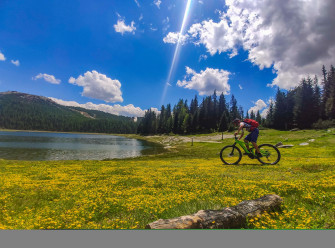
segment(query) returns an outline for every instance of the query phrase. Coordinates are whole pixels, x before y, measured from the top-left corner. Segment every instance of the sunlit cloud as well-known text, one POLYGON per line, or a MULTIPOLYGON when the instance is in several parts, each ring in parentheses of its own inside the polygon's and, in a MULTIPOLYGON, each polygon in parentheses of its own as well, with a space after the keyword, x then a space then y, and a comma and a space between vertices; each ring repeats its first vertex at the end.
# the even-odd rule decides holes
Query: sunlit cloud
POLYGON ((158 7, 159 10, 160 8, 160 4, 163 2, 160 0, 154 0, 154 4, 158 7))
POLYGON ((122 35, 127 32, 132 33, 134 34, 136 29, 135 24, 135 23, 136 22, 132 21, 130 26, 125 24, 125 21, 120 19, 116 22, 118 23, 114 25, 115 32, 121 33, 122 35))
POLYGON ((11 59, 11 63, 15 65, 15 66, 19 66, 20 64, 19 60, 14 60, 16 61, 12 60, 11 59))
POLYGON ((83 96, 91 98, 102 100, 106 102, 123 102, 122 94, 121 89, 121 83, 116 79, 113 80, 105 75, 94 70, 92 71, 88 71, 82 76, 81 74, 78 78, 70 77, 69 83, 83 87, 82 97, 83 96))
POLYGON ((140 5, 138 1, 139 0, 134 0, 137 6, 140 7, 140 5))
POLYGON ((188 89, 192 89, 198 91, 200 95, 212 95, 215 89, 218 94, 224 93, 222 94, 228 95, 230 90, 230 85, 228 84, 230 72, 220 69, 207 68, 203 72, 203 70, 198 73, 186 66, 186 75, 182 81, 179 80, 177 83, 178 86, 188 89))
POLYGON ((208 56, 206 55, 200 55, 199 59, 199 63, 201 60, 207 60, 208 56))
POLYGON ((43 73, 39 73, 38 75, 32 78, 32 80, 43 79, 47 82, 51 83, 52 84, 60 84, 61 82, 61 80, 55 78, 55 76, 44 73, 42 74, 43 73))
POLYGON ((260 99, 256 101, 255 106, 251 107, 248 111, 248 112, 250 115, 252 111, 255 115, 258 111, 260 111, 267 107, 267 104, 262 100, 260 99))
POLYGON ((0 61, 5 61, 6 59, 3 53, 0 51, 0 61))
POLYGON ((86 109, 102 111, 108 113, 116 115, 119 115, 133 117, 143 117, 145 112, 145 111, 138 107, 136 107, 132 104, 127 104, 129 105, 122 106, 118 104, 113 105, 103 104, 95 104, 91 102, 89 102, 82 104, 79 103, 74 101, 66 101, 59 99, 51 97, 48 97, 52 100, 61 105, 68 106, 85 108, 86 109))

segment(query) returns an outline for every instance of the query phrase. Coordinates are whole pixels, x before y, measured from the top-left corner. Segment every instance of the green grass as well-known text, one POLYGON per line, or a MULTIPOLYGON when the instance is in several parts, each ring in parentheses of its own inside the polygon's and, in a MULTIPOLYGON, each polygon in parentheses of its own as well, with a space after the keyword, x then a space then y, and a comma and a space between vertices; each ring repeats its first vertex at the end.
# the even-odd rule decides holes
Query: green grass
MULTIPOLYGON (((307 130, 292 132, 287 131, 261 130, 258 144, 265 143, 275 144, 281 141, 285 144, 294 144, 292 148, 280 149, 282 158, 278 165, 261 165, 258 161, 243 157, 239 165, 223 165, 219 157, 220 150, 223 146, 234 143, 234 139, 226 139, 219 143, 179 143, 165 153, 128 159, 117 159, 109 161, 18 161, 0 160, 0 228, 5 229, 142 229, 149 223, 161 218, 165 219, 194 213, 202 209, 220 209, 237 204, 245 200, 258 198, 266 194, 276 194, 284 198, 281 211, 274 213, 267 213, 259 217, 249 220, 248 229, 335 229, 335 130, 307 130), (316 139, 307 146, 298 146, 303 142, 307 142, 311 139, 316 139)), ((161 142, 164 136, 140 137, 150 141, 161 142)))

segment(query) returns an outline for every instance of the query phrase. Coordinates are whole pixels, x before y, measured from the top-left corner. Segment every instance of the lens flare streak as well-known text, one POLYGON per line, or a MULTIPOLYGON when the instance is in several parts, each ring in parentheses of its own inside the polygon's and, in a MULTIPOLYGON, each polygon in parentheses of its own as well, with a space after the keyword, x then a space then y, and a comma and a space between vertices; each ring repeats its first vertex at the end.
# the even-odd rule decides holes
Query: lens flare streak
POLYGON ((182 39, 182 35, 183 35, 186 24, 187 19, 190 11, 190 8, 192 0, 188 0, 187 3, 185 10, 184 16, 180 31, 177 43, 174 54, 169 72, 167 80, 164 87, 163 94, 161 100, 161 105, 163 104, 167 91, 169 85, 171 85, 170 82, 175 65, 177 63, 177 59, 180 52, 181 43, 182 39))

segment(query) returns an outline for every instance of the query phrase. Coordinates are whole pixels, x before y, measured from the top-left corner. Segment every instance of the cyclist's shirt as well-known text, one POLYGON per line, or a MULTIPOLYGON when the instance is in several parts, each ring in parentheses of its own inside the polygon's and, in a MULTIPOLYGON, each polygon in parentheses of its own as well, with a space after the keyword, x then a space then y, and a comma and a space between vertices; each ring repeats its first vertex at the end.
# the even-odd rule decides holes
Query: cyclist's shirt
POLYGON ((240 124, 240 128, 242 126, 244 128, 248 131, 250 132, 251 125, 247 123, 241 121, 240 124))

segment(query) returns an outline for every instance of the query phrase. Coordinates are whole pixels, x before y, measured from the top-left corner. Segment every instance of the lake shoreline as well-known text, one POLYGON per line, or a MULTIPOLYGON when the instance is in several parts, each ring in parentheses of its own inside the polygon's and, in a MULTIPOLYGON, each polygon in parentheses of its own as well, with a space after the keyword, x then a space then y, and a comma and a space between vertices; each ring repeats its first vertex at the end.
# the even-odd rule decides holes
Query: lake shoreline
POLYGON ((121 159, 161 154, 166 151, 165 147, 161 144, 133 135, 107 134, 99 133, 61 132, 14 130, 0 129, 0 157, 4 159, 15 160, 40 161, 73 160, 104 160, 121 159))
POLYGON ((73 134, 90 134, 103 135, 107 135, 122 136, 127 135, 129 134, 124 134, 106 133, 99 133, 81 132, 75 132, 57 131, 53 131, 35 130, 24 130, 8 129, 4 129, 0 128, 0 131, 9 132, 33 132, 50 133, 56 133, 73 134))

